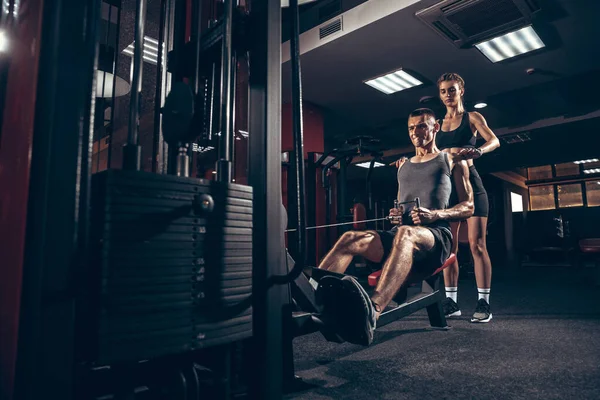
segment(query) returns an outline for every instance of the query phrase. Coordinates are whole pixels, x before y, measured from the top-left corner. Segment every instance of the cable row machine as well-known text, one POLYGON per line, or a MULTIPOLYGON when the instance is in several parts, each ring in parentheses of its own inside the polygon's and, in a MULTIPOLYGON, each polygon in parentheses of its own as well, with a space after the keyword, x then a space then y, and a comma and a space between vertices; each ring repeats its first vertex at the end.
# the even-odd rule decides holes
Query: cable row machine
MULTIPOLYGON (((287 284, 302 272, 302 260, 289 274, 286 267, 281 210, 281 0, 251 0, 247 12, 240 12, 234 0, 224 0, 224 16, 208 30, 200 33, 201 1, 194 1, 192 20, 192 41, 185 45, 180 32, 185 21, 186 1, 161 1, 162 15, 170 15, 158 41, 167 44, 171 89, 161 110, 162 134, 168 146, 168 173, 140 172, 139 115, 146 0, 136 1, 135 37, 128 141, 124 148, 122 169, 108 170, 91 176, 90 157, 100 1, 45 3, 40 75, 31 177, 35 192, 28 220, 28 232, 14 398, 30 400, 50 397, 64 399, 228 399, 243 395, 258 399, 280 399, 282 391, 282 317, 287 298, 287 284), (233 92, 232 77, 237 53, 249 56, 249 186, 231 183, 233 92), (219 142, 215 181, 189 178, 189 144, 197 138, 219 142), (206 125, 206 110, 219 110, 206 125), (71 95, 64 98, 63 88, 69 88, 71 95), (166 42, 169 30, 176 33, 166 42)), ((291 0, 294 72, 294 121, 297 153, 302 154, 298 34, 298 0, 291 0)), ((303 181, 303 167, 296 174, 303 181)), ((300 233, 300 249, 306 242, 300 233)))

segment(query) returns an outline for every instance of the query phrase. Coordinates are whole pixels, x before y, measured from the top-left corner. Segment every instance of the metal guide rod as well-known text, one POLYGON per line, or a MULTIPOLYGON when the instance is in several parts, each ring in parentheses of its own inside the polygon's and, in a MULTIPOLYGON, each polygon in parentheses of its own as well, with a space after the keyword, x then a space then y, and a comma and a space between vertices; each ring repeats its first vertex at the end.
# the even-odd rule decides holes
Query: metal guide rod
POLYGON ((224 0, 224 29, 222 41, 221 80, 221 119, 220 140, 221 144, 220 149, 220 157, 216 166, 217 180, 221 182, 231 182, 231 151, 232 147, 231 110, 232 100, 231 102, 232 66, 232 46, 233 0, 224 0))
POLYGON ((139 170, 141 153, 138 145, 139 115, 139 105, 142 87, 143 58, 144 34, 146 11, 146 0, 136 0, 136 10, 134 40, 133 69, 131 90, 128 140, 124 150, 123 161, 123 168, 128 169, 139 170))
POLYGON ((192 15, 193 21, 192 28, 194 36, 196 41, 195 52, 195 72, 193 80, 194 88, 194 94, 199 97, 200 92, 201 88, 200 82, 202 78, 200 67, 201 57, 201 53, 202 15, 202 6, 204 2, 200 0, 193 2, 193 17, 192 15))
POLYGON ((306 209, 305 200, 305 173, 303 139, 303 121, 301 71, 300 60, 299 37, 299 19, 298 0, 290 0, 290 9, 291 34, 290 43, 292 78, 292 115, 295 163, 297 197, 296 201, 297 209, 297 225, 298 229, 297 242, 297 251, 298 259, 294 269, 291 271, 291 275, 303 269, 306 264, 306 220, 305 213, 306 209))
POLYGON ((165 48, 167 43, 166 24, 168 0, 161 0, 160 7, 159 33, 158 36, 158 51, 156 77, 155 103, 154 116, 153 148, 152 157, 152 172, 164 173, 164 155, 163 151, 164 147, 164 140, 162 131, 161 114, 161 110, 164 105, 166 86, 165 78, 167 69, 163 67, 164 61, 165 48))

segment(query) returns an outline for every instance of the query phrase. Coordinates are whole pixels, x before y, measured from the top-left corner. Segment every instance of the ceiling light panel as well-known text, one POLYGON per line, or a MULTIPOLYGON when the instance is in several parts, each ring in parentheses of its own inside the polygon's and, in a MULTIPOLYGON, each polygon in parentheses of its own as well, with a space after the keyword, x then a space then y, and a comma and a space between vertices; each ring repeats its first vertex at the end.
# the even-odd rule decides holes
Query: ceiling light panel
POLYGON ((422 85, 421 81, 401 69, 382 76, 365 81, 364 83, 386 94, 391 94, 417 86, 422 85))
POLYGON ((531 26, 527 26, 516 31, 511 32, 481 43, 474 45, 480 51, 491 61, 495 63, 533 51, 546 46, 531 26))

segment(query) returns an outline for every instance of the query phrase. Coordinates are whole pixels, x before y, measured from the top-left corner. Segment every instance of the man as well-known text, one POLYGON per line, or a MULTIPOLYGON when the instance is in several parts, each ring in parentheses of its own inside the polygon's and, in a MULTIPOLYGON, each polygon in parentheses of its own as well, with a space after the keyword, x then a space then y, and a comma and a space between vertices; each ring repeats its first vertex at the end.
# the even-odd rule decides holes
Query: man
POLYGON ((390 210, 390 217, 395 217, 397 226, 390 231, 352 231, 344 233, 320 264, 319 268, 343 274, 355 255, 360 255, 372 262, 383 264, 380 280, 371 299, 354 278, 347 276, 342 279, 326 277, 321 280, 317 293, 323 301, 323 317, 337 326, 340 335, 348 342, 365 345, 371 344, 377 318, 404 284, 427 277, 443 264, 450 253, 452 238, 449 227, 449 221, 467 218, 473 214, 473 196, 469 178, 469 169, 465 161, 438 150, 433 139, 440 127, 432 110, 422 108, 414 111, 409 115, 408 128, 410 139, 415 147, 416 155, 399 167, 397 175, 398 183, 398 199, 400 203, 420 198, 420 209, 413 205, 407 205, 399 211, 395 209, 390 210), (459 203, 448 209, 453 180, 459 203))

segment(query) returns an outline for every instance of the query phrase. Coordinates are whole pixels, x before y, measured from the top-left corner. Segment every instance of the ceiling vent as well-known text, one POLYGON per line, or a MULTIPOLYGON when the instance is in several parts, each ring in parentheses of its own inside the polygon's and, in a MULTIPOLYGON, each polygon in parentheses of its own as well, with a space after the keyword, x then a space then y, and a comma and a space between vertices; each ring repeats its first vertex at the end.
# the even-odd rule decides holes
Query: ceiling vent
POLYGON ((451 42, 457 47, 464 48, 510 31, 529 25, 533 15, 540 10, 537 0, 444 0, 431 7, 417 12, 416 16, 438 33, 451 42))
POLYGON ((332 35, 333 34, 342 30, 342 18, 341 16, 332 22, 324 26, 319 29, 319 37, 321 40, 328 36, 332 35))

